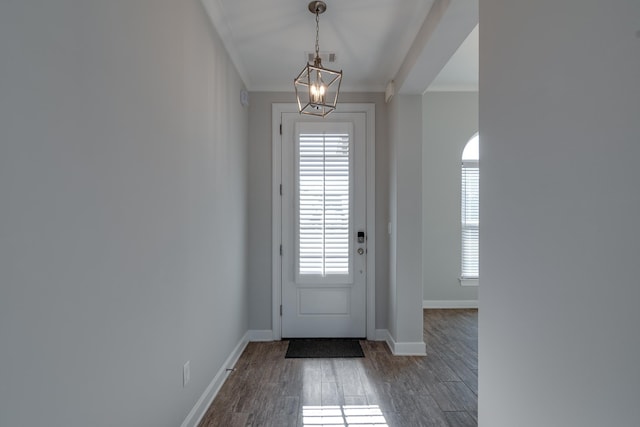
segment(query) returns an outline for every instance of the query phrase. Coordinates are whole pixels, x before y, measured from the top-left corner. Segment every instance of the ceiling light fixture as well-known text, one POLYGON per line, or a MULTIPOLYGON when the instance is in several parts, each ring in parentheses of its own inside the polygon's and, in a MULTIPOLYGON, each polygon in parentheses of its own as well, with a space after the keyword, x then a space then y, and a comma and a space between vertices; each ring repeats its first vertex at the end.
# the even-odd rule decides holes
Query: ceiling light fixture
POLYGON ((295 91, 300 113, 324 117, 335 110, 341 83, 342 75, 342 71, 334 71, 322 67, 319 51, 319 15, 326 11, 326 4, 322 1, 311 1, 308 6, 309 11, 316 15, 316 32, 315 55, 313 64, 307 63, 294 82, 295 91))

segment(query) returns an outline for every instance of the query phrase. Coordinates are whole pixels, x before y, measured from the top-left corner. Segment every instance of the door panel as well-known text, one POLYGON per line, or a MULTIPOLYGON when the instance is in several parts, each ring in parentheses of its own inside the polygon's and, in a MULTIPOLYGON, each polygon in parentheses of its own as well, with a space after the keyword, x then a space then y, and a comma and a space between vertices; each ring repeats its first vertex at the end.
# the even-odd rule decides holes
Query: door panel
POLYGON ((366 241, 358 242, 357 231, 365 232, 366 219, 365 130, 365 113, 334 113, 330 120, 285 113, 282 120, 283 129, 282 146, 283 154, 282 239, 283 245, 282 268, 282 336, 287 338, 302 337, 366 337, 366 241))

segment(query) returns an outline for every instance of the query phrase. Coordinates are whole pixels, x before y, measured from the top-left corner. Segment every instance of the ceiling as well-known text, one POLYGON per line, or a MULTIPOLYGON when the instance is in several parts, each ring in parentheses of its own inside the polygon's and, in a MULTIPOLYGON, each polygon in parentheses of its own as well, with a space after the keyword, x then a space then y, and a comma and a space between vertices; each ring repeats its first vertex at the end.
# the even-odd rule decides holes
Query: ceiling
MULTIPOLYGON (((389 81, 396 80, 396 90, 402 93, 423 93, 436 76, 442 84, 454 85, 454 79, 469 79, 459 72, 460 66, 451 66, 451 71, 440 75, 440 71, 478 22, 477 0, 325 0, 328 10, 320 16, 320 51, 335 53, 336 59, 334 63, 323 61, 323 67, 344 71, 341 91, 383 91, 389 81)), ((249 91, 292 91, 294 79, 306 63, 308 54, 315 49, 315 15, 308 11, 308 0, 202 0, 212 22, 249 91)), ((467 47, 464 61, 471 57, 467 47)), ((466 80, 460 85, 469 85, 466 80)))
POLYGON ((427 89, 429 91, 478 91, 479 65, 479 30, 477 25, 432 82, 427 89))

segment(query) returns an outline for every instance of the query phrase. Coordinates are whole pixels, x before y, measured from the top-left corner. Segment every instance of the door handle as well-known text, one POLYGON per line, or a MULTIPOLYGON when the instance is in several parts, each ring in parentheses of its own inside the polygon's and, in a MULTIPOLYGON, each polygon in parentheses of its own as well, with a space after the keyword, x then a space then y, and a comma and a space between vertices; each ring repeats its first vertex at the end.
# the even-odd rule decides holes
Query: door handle
POLYGON ((364 253, 364 249, 362 248, 358 248, 357 251, 359 255, 363 255, 364 253))

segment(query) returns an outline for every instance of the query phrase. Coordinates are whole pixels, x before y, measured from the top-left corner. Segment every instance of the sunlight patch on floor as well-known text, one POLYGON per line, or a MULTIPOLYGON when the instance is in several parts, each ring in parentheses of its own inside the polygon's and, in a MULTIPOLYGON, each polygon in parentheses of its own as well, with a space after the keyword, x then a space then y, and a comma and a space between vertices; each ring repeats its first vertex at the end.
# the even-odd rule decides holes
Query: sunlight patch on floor
POLYGON ((388 427, 386 420, 381 411, 378 405, 347 405, 339 406, 303 406, 303 427, 318 427, 322 426, 333 427, 388 427))

